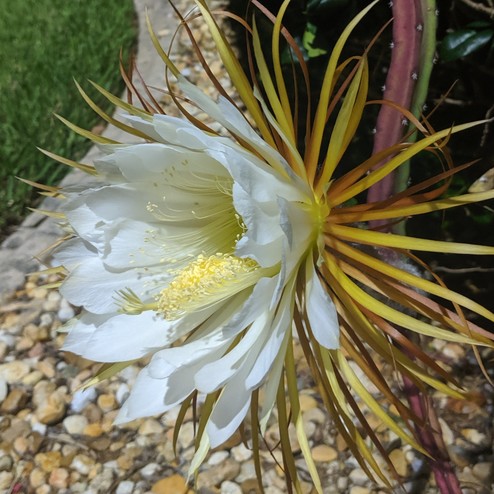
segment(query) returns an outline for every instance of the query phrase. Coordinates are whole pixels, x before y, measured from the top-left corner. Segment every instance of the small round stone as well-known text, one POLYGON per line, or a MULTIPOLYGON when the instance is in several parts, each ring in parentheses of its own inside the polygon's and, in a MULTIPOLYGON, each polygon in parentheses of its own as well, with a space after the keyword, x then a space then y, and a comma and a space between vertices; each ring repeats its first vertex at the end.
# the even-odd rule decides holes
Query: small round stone
POLYGON ((12 468, 14 462, 11 456, 7 454, 6 454, 0 457, 0 472, 3 471, 10 471, 12 468))
POLYGON ((221 483, 220 492, 222 494, 242 494, 242 490, 240 486, 232 481, 227 480, 221 483))
POLYGON ((154 494, 183 494, 187 492, 187 486, 185 478, 177 474, 175 474, 169 477, 161 479, 152 485, 151 492, 154 494))
POLYGON ((363 486, 368 483, 369 479, 366 473, 360 468, 356 468, 350 472, 349 477, 352 483, 358 486, 363 486))
POLYGON ((77 454, 73 459, 70 465, 71 468, 83 475, 87 476, 95 464, 95 460, 87 455, 81 454, 77 454))
POLYGON ((83 434, 90 437, 98 437, 102 435, 103 431, 101 426, 102 425, 96 422, 94 423, 89 424, 83 429, 83 434))
POLYGON ((222 463, 229 457, 229 453, 226 451, 218 451, 211 454, 208 460, 208 464, 213 466, 214 465, 218 465, 222 463))
POLYGON ((65 414, 66 409, 66 405, 65 401, 61 395, 57 393, 54 393, 48 397, 45 401, 40 404, 35 411, 35 414, 41 424, 52 425, 59 423, 63 418, 65 414))
POLYGON ((105 412, 107 412, 113 410, 116 406, 116 402, 115 397, 111 394, 103 394, 97 397, 97 405, 105 412))
POLYGON ((20 410, 28 403, 29 397, 27 393, 23 389, 13 388, 7 396, 2 402, 0 407, 0 411, 7 414, 15 414, 20 410))
POLYGON ((51 473, 55 468, 60 468, 62 461, 62 456, 60 451, 50 451, 48 452, 38 453, 34 459, 36 465, 40 467, 43 471, 47 473, 51 473))
POLYGON ((159 464, 155 463, 149 463, 141 469, 140 468, 140 473, 143 478, 145 479, 149 479, 153 477, 160 469, 161 467, 159 464))
POLYGON ((34 468, 30 473, 29 478, 31 487, 36 488, 37 488, 45 484, 46 480, 46 473, 42 471, 42 470, 38 468, 34 468))
POLYGON ((135 484, 134 482, 127 480, 120 482, 116 490, 116 494, 132 494, 134 490, 135 484))
POLYGON ((30 368, 28 364, 21 360, 14 360, 14 361, 3 364, 0 365, 0 376, 6 383, 11 384, 20 383, 25 376, 30 372, 30 368))
POLYGON ((66 469, 62 468, 56 468, 50 473, 49 480, 49 485, 57 489, 66 489, 68 485, 69 473, 66 469))
POLYGON ((88 420, 85 416, 81 415, 73 415, 66 417, 63 421, 63 425, 68 434, 83 434, 84 430, 88 424, 88 420))
POLYGON ((57 316, 62 323, 66 322, 73 318, 75 316, 75 312, 72 306, 64 299, 62 299, 60 304, 60 308, 57 313, 57 316))
POLYGON ((11 489, 13 480, 14 480, 14 475, 12 472, 2 471, 4 472, 0 472, 0 490, 5 490, 3 491, 8 492, 7 489, 11 489))
POLYGON ((315 446, 312 450, 312 456, 315 462, 329 462, 333 461, 338 458, 338 452, 333 448, 323 444, 315 446))
POLYGON ((155 419, 145 419, 138 429, 138 433, 141 435, 159 434, 163 432, 163 427, 160 422, 155 419))

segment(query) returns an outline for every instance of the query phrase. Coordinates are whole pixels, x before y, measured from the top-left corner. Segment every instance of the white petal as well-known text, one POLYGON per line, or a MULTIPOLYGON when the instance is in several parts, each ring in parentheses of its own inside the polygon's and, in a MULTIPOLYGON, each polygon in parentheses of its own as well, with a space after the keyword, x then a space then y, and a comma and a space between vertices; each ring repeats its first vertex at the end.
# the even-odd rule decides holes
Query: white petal
POLYGON ((115 313, 119 308, 118 297, 116 298, 118 291, 126 288, 132 290, 146 301, 150 298, 149 292, 155 284, 163 286, 163 275, 159 273, 146 273, 131 269, 121 272, 112 271, 106 267, 102 261, 96 257, 87 259, 72 270, 63 283, 59 291, 72 305, 81 306, 91 312, 97 314, 115 313))
POLYGON ((245 417, 250 405, 251 399, 251 392, 246 390, 243 384, 246 373, 240 372, 223 390, 212 412, 206 428, 212 448, 219 446, 232 436, 245 417))
POLYGON ((129 115, 127 118, 133 127, 144 132, 157 141, 174 145, 181 146, 193 150, 201 150, 208 146, 205 142, 208 136, 198 129, 192 124, 185 119, 164 115, 155 115, 148 120, 135 116, 129 115))
POLYGON ((269 305, 273 291, 276 286, 277 282, 276 278, 262 278, 255 286, 252 293, 244 304, 237 309, 233 316, 222 328, 225 338, 230 338, 238 335, 243 330, 263 314, 269 305))
POLYGON ((110 315, 97 315, 86 312, 69 326, 70 331, 65 340, 62 350, 71 352, 80 355, 85 358, 99 362, 117 362, 137 359, 173 342, 178 337, 174 329, 178 322, 171 323, 150 312, 145 312, 139 315, 114 314, 110 315))
POLYGON ((154 378, 160 379, 168 377, 171 374, 187 367, 202 367, 208 363, 219 358, 228 347, 229 341, 223 338, 218 333, 207 340, 203 339, 192 343, 162 350, 156 353, 153 357, 149 365, 149 375, 154 378))
POLYGON ((156 379, 149 376, 147 368, 144 368, 138 376, 133 386, 129 397, 122 406, 115 420, 116 425, 131 421, 138 418, 162 414, 182 402, 193 390, 193 378, 192 373, 185 369, 179 374, 173 374, 164 379, 156 379))
MULTIPOLYGON (((129 268, 134 269, 138 267, 162 265, 161 261, 166 255, 165 247, 154 239, 164 237, 164 229, 158 224, 153 224, 130 220, 125 220, 119 223, 118 228, 113 236, 107 239, 108 244, 107 253, 103 256, 104 262, 109 268, 123 269, 128 270, 129 268)), ((163 267, 164 277, 167 280, 166 271, 167 267, 163 267)))
POLYGON ((263 317, 259 318, 252 324, 238 344, 223 357, 203 367, 197 374, 195 379, 196 387, 199 391, 206 393, 212 393, 226 384, 244 365, 251 366, 249 362, 245 362, 247 356, 253 357, 256 362, 256 356, 262 347, 265 337, 264 333, 269 326, 268 314, 266 312, 263 317))
POLYGON ((306 299, 305 303, 307 314, 312 331, 319 344, 328 349, 337 349, 340 347, 339 338, 339 327, 337 311, 333 302, 326 291, 323 287, 314 266, 310 255, 306 262, 306 287, 305 291, 306 299))
POLYGON ((52 253, 52 265, 57 266, 57 265, 64 266, 67 270, 71 270, 89 257, 97 257, 97 251, 89 244, 78 238, 73 238, 65 242, 54 251, 52 253))
POLYGON ((255 361, 249 374, 246 376, 245 385, 248 390, 253 390, 260 386, 273 365, 274 361, 278 359, 284 360, 285 355, 280 353, 280 349, 283 345, 283 342, 291 332, 293 317, 294 291, 295 277, 293 277, 289 286, 286 288, 279 305, 276 309, 275 316, 270 325, 269 330, 266 335, 266 341, 264 341, 259 352, 256 356, 255 361))

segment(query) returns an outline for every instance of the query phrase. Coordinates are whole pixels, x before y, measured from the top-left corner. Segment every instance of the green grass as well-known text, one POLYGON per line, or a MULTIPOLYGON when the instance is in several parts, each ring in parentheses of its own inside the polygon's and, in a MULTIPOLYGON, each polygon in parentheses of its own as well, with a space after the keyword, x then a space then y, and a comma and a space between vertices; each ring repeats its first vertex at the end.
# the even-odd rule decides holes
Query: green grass
POLYGON ((43 183, 56 184, 68 171, 67 167, 55 163, 37 151, 37 146, 74 159, 80 159, 88 148, 88 143, 68 130, 52 113, 58 113, 79 126, 90 129, 101 122, 81 98, 73 82, 75 78, 103 108, 110 112, 110 105, 89 90, 86 80, 91 79, 118 95, 123 89, 118 67, 120 48, 126 57, 135 43, 136 29, 132 0, 0 0, 0 236, 4 235, 28 213, 27 207, 35 204, 38 194, 15 178, 16 176, 43 183))

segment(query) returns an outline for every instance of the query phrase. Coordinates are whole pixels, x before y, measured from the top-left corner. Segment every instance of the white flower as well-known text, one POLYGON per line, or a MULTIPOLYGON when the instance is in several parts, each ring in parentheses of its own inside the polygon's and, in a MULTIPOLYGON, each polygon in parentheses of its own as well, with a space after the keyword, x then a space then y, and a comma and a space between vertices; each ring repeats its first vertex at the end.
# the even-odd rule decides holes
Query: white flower
POLYGON ((242 138, 251 151, 227 138, 207 134, 182 119, 160 115, 147 119, 129 117, 131 124, 157 142, 131 145, 116 145, 108 148, 109 154, 95 164, 101 182, 78 192, 68 192, 63 211, 74 234, 53 256, 69 271, 60 291, 71 303, 84 307, 81 316, 72 324, 63 349, 100 362, 125 362, 151 355, 150 363, 140 373, 130 395, 118 415, 117 423, 162 413, 184 401, 194 390, 207 394, 222 390, 207 423, 207 436, 213 448, 229 438, 245 418, 252 392, 271 379, 275 385, 268 386, 262 414, 267 417, 273 405, 291 332, 295 304, 302 305, 318 343, 327 348, 337 348, 339 334, 336 311, 314 268, 319 258, 320 238, 325 206, 318 203, 310 187, 292 172, 282 156, 255 134, 238 111, 224 99, 215 104, 182 80, 182 88, 207 112, 242 138))

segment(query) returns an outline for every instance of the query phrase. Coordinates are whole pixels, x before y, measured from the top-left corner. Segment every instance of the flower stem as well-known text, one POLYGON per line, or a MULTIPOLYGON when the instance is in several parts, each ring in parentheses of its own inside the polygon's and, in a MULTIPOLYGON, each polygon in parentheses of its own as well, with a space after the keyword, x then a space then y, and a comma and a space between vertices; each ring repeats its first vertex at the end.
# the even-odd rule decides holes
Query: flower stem
POLYGON ((450 460, 442 435, 438 418, 431 400, 428 396, 421 394, 417 387, 407 376, 403 375, 404 390, 411 409, 414 413, 428 425, 425 427, 416 426, 415 429, 416 436, 420 443, 431 456, 430 463, 431 468, 434 474, 437 486, 441 494, 461 494, 460 484, 452 466, 450 460))
MULTIPOLYGON (((391 101, 405 108, 410 108, 417 78, 413 75, 418 73, 420 54, 420 47, 421 31, 417 29, 420 13, 420 0, 394 0, 392 5, 393 13, 393 35, 391 60, 384 88, 383 99, 391 101)), ((402 139, 404 131, 404 116, 397 110, 387 105, 382 105, 376 123, 376 133, 374 139, 373 154, 377 153, 397 143, 402 139)), ((387 199, 393 194, 396 172, 390 174, 369 189, 367 199, 368 203, 387 199)), ((381 223, 370 226, 381 226, 381 223)), ((382 166, 384 162, 376 166, 382 166)))
MULTIPOLYGON (((391 61, 386 81, 383 98, 409 109, 419 119, 424 106, 434 59, 436 40, 436 11, 435 0, 394 0, 392 5, 393 13, 393 40, 391 61)), ((428 425, 424 427, 416 427, 415 433, 419 442, 432 457, 430 463, 440 494, 461 494, 459 482, 450 462, 448 453, 442 437, 440 425, 431 400, 419 390, 411 380, 403 375, 404 389, 411 410, 428 425)), ((399 142, 403 138, 405 121, 400 113, 387 105, 383 105, 378 115, 373 153, 376 153, 399 142)), ((410 169, 408 161, 395 172, 371 187, 368 192, 367 201, 373 202, 385 200, 393 194, 404 190, 408 184, 410 169)), ((388 231, 392 228, 383 221, 371 222, 370 227, 388 231)), ((417 132, 412 132, 408 140, 412 142, 416 140, 417 132)), ((397 227, 404 233, 404 221, 397 227)))

